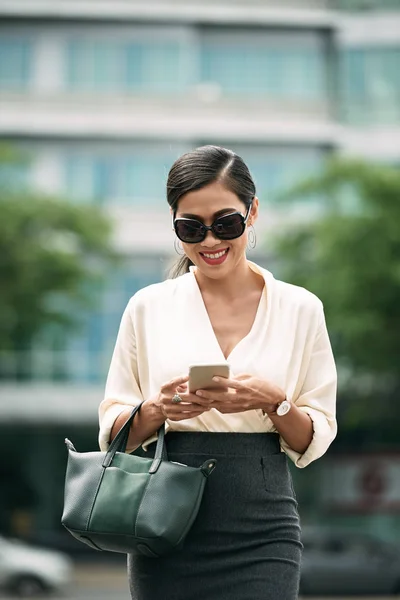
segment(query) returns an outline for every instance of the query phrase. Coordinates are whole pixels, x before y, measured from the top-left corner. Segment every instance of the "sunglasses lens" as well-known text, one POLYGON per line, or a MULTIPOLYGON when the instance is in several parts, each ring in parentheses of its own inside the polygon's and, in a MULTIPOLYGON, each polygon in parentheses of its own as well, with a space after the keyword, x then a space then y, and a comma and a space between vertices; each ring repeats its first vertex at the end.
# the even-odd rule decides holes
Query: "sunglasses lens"
POLYGON ((241 236, 243 234, 245 227, 244 219, 242 215, 234 213, 236 214, 223 216, 216 220, 213 226, 213 230, 216 236, 220 239, 234 239, 241 236))
POLYGON ((201 223, 194 220, 186 219, 177 219, 174 223, 177 236, 181 241, 188 243, 195 243, 203 240, 204 236, 204 228, 201 223))

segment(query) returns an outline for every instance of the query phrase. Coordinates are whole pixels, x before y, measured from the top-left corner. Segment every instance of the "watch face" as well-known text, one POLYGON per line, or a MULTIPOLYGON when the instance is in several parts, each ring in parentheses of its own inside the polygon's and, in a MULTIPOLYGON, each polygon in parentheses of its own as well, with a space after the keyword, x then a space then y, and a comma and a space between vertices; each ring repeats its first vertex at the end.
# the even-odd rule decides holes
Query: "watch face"
POLYGON ((282 402, 277 409, 277 415, 279 416, 283 416, 287 414, 290 411, 291 405, 289 401, 286 400, 282 402))

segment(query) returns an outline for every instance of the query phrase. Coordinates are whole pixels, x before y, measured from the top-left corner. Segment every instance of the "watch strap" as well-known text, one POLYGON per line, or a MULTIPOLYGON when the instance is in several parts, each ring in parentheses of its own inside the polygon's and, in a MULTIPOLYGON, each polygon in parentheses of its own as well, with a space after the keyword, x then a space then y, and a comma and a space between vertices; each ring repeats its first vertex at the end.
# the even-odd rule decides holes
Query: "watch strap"
POLYGON ((279 416, 277 413, 277 411, 280 405, 288 401, 287 398, 286 394, 284 400, 281 401, 276 404, 274 410, 268 413, 263 410, 262 411, 265 416, 279 416))

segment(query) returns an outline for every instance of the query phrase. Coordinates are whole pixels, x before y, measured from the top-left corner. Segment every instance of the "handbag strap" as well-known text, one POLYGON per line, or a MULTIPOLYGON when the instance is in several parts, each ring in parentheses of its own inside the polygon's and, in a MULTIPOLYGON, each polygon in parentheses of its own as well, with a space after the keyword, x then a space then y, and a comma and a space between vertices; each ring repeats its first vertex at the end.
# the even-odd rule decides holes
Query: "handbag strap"
MULTIPOLYGON (((134 418, 140 409, 144 401, 142 401, 134 407, 129 418, 119 431, 110 445, 103 462, 103 467, 107 467, 111 464, 116 452, 125 452, 129 436, 130 428, 134 418)), ((158 431, 158 436, 154 459, 149 472, 152 473, 156 472, 161 463, 162 460, 168 460, 168 458, 165 443, 165 424, 163 423, 158 431)))

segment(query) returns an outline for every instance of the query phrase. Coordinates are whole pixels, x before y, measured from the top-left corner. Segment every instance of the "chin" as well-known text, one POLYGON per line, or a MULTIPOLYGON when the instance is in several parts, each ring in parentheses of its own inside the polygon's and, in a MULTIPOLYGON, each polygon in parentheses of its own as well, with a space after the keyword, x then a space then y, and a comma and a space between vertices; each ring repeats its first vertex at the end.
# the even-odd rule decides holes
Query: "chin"
POLYGON ((205 276, 211 279, 220 279, 221 277, 225 277, 229 275, 235 269, 230 265, 222 265, 215 267, 203 264, 196 262, 196 266, 201 273, 205 276))

